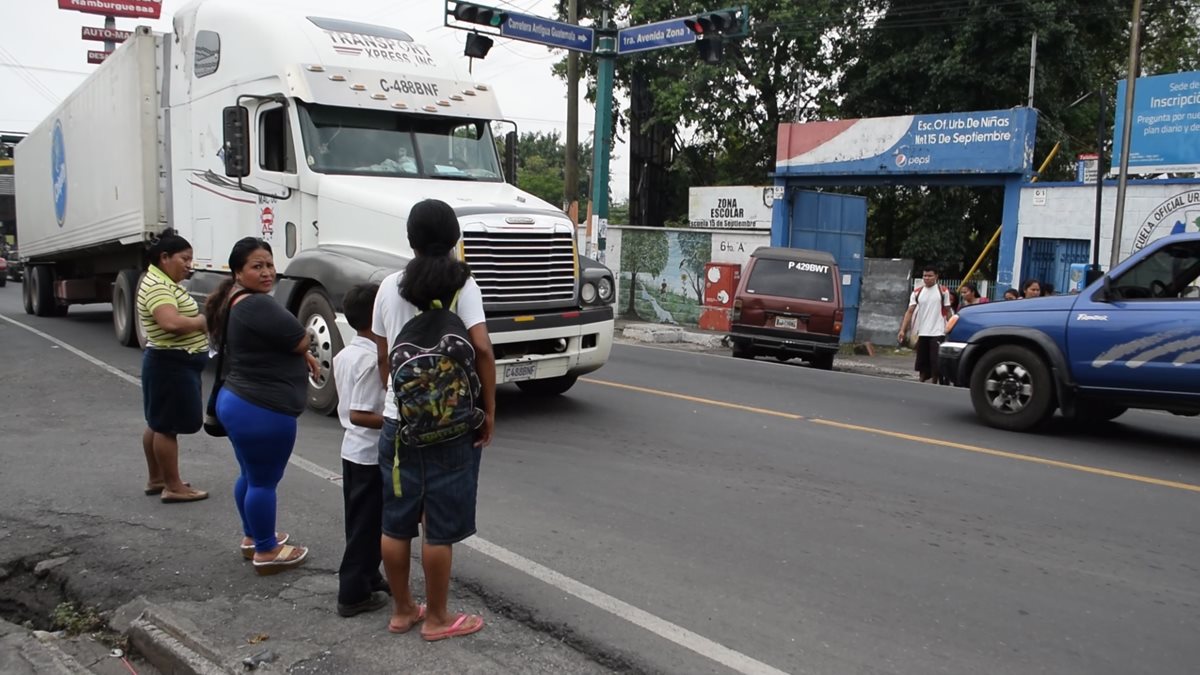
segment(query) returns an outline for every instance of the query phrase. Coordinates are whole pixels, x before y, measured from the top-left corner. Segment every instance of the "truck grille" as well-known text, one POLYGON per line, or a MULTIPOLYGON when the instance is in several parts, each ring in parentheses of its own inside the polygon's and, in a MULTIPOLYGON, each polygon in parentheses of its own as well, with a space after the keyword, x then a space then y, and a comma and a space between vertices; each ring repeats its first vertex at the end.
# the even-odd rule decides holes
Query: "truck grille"
POLYGON ((464 257, 482 291, 484 303, 495 306, 542 305, 556 305, 573 304, 575 300, 575 255, 571 234, 562 232, 463 232, 464 257))

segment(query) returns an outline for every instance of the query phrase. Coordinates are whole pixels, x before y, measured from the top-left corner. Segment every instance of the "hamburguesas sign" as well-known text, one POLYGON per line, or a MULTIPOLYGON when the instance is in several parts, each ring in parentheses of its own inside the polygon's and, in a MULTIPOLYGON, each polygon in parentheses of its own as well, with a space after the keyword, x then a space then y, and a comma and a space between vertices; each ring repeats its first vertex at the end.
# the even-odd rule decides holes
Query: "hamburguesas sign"
POLYGON ((717 229, 770 229, 775 188, 768 186, 720 186, 716 187, 694 187, 689 189, 689 226, 694 228, 717 229))

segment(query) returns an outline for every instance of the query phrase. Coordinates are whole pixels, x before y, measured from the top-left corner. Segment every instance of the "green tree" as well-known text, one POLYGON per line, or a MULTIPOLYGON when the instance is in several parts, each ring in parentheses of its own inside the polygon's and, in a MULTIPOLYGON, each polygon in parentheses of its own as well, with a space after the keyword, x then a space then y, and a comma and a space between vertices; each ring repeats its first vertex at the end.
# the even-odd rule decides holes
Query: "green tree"
POLYGON ((712 240, 710 233, 700 232, 681 232, 677 235, 682 257, 680 268, 688 272, 688 282, 696 296, 698 304, 703 305, 703 290, 705 265, 711 261, 712 240))
POLYGON ((641 230, 625 230, 622 237, 621 248, 621 269, 630 273, 628 315, 634 318, 639 318, 636 307, 638 276, 643 273, 656 276, 662 273, 665 267, 669 253, 669 242, 665 231, 641 230))
MULTIPOLYGON (((517 186, 554 205, 562 205, 565 176, 565 146, 558 131, 544 132, 526 132, 519 135, 517 146, 517 186)), ((579 145, 578 155, 581 167, 590 166, 592 151, 590 141, 579 145)), ((577 200, 586 205, 589 188, 584 171, 581 176, 577 200)))

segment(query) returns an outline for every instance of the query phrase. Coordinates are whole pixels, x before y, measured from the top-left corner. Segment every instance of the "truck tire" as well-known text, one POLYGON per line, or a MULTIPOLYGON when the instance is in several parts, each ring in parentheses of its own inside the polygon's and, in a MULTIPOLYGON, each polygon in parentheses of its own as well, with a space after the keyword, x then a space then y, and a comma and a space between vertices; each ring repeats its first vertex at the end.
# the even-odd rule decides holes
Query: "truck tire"
POLYGON ((544 379, 519 381, 515 383, 522 392, 536 396, 555 396, 563 394, 571 388, 577 381, 577 376, 571 375, 566 375, 557 377, 544 379))
POLYGON ((8 278, 8 273, 6 272, 0 275, 0 287, 6 287, 8 278))
POLYGON ((302 325, 313 330, 316 336, 311 349, 320 364, 320 376, 315 380, 309 376, 308 389, 308 404, 311 409, 322 415, 332 415, 336 413, 338 400, 332 369, 333 356, 343 348, 340 332, 337 327, 333 305, 325 291, 319 287, 308 290, 299 306, 298 317, 302 325))
POLYGON ((133 347, 138 345, 137 326, 140 321, 137 308, 137 293, 140 276, 140 271, 135 269, 126 269, 119 272, 114 283, 112 295, 112 314, 114 331, 118 342, 124 346, 133 347))
POLYGON ((28 277, 22 284, 22 299, 25 313, 33 316, 34 312, 32 294, 32 271, 28 273, 28 277))
POLYGON ((1055 387, 1050 369, 1041 356, 1028 348, 1016 345, 1005 345, 986 352, 973 368, 970 386, 971 399, 977 415, 989 426, 1012 431, 1030 431, 1045 423, 1052 414, 1056 406, 1055 387))
POLYGON ((53 269, 47 265, 37 265, 29 272, 30 298, 29 312, 40 317, 47 317, 60 315, 58 311, 53 293, 53 269))

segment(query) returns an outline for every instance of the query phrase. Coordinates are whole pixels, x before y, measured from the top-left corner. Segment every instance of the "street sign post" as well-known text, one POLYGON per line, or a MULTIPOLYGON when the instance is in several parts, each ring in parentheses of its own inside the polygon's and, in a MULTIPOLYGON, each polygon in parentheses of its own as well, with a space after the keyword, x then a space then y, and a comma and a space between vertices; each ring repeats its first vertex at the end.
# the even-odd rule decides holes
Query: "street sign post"
POLYGON ((593 51, 595 44, 595 31, 589 27, 584 27, 534 16, 509 12, 500 29, 500 34, 505 37, 566 49, 589 53, 593 51))
POLYGON ((87 62, 90 64, 100 64, 104 62, 107 57, 112 52, 93 50, 87 50, 87 62))
POLYGON ((684 18, 676 18, 658 22, 621 29, 618 33, 617 40, 617 55, 623 55, 638 52, 695 43, 697 38, 695 33, 686 26, 684 18))

